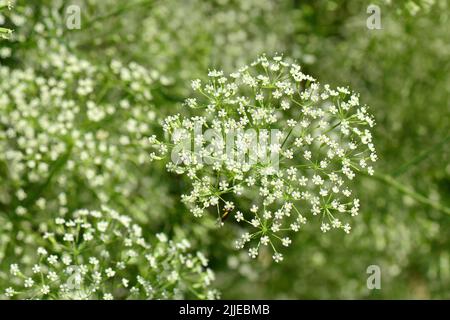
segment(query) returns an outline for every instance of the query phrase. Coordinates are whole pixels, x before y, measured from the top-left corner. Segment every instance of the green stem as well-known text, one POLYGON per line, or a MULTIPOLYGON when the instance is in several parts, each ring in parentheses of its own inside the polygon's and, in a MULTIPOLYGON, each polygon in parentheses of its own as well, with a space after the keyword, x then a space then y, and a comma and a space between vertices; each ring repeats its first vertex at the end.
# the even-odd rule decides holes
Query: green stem
POLYGON ((386 184, 392 187, 398 191, 409 196, 419 203, 429 206, 437 210, 450 215, 450 208, 447 207, 439 203, 432 200, 399 182, 396 179, 389 175, 383 174, 375 174, 371 176, 367 175, 367 177, 373 178, 386 184))
POLYGON ((293 128, 291 128, 289 132, 283 142, 281 146, 281 150, 285 144, 290 136, 293 130, 293 128))
POLYGON ((398 176, 406 172, 410 167, 415 165, 421 162, 429 157, 435 152, 439 150, 444 146, 450 141, 450 136, 449 134, 446 138, 418 155, 410 161, 401 166, 395 170, 392 174, 394 176, 398 176))
POLYGON ((155 1, 144 0, 142 1, 135 2, 133 3, 129 3, 120 7, 117 9, 104 15, 99 16, 92 19, 86 22, 81 29, 77 29, 77 30, 81 30, 86 31, 84 30, 88 29, 98 22, 111 18, 118 16, 136 7, 138 7, 142 5, 153 5, 155 1))

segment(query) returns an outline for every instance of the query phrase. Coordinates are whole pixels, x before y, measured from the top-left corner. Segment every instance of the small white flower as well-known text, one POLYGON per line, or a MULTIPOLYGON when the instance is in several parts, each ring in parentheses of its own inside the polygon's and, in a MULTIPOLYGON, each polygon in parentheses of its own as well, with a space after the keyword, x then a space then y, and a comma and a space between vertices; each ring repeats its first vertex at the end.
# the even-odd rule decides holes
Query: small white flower
POLYGON ((260 226, 260 222, 259 219, 255 218, 254 218, 249 222, 256 228, 260 226))
POLYGON ((40 266, 36 264, 36 266, 35 264, 32 268, 32 271, 34 274, 39 273, 41 272, 41 268, 40 266))
POLYGON ((256 248, 250 248, 249 251, 249 256, 254 259, 255 258, 258 256, 258 249, 256 248))
POLYGON ((261 237, 260 240, 261 244, 264 245, 268 245, 269 241, 269 237, 266 235, 265 235, 261 237))
POLYGON ((47 252, 44 248, 40 247, 39 247, 37 251, 38 254, 42 256, 46 256, 47 254, 47 252))
POLYGON ((74 240, 74 235, 70 233, 65 233, 67 234, 64 234, 63 240, 69 242, 73 242, 74 240))
POLYGON ((108 222, 106 221, 100 221, 97 225, 97 229, 102 233, 106 232, 106 231, 108 227, 108 222))
POLYGON ((41 291, 41 294, 46 295, 50 293, 50 287, 47 285, 43 285, 40 291, 41 291))
POLYGON ((105 270, 106 275, 110 278, 113 277, 114 277, 115 273, 115 271, 111 268, 109 268, 105 270))
POLYGON ((283 246, 288 247, 291 243, 292 242, 290 238, 286 237, 282 239, 282 242, 283 246))
POLYGON ((344 232, 348 234, 349 234, 351 230, 351 226, 349 224, 345 224, 343 228, 344 232))
POLYGON ((9 297, 13 297, 16 293, 14 289, 10 287, 6 289, 5 292, 5 296, 9 297))
POLYGON ((287 125, 290 127, 295 127, 297 124, 297 122, 295 121, 296 120, 290 119, 287 121, 287 125))
POLYGON ((113 295, 109 293, 105 293, 103 297, 103 300, 114 300, 114 299, 113 295))
POLYGON ((58 257, 55 255, 51 255, 47 258, 47 262, 48 261, 50 265, 53 265, 57 263, 58 261, 58 257))
POLYGON ((66 266, 71 264, 72 263, 72 259, 69 255, 65 255, 62 257, 62 261, 66 266))
POLYGON ((24 287, 27 288, 31 288, 34 284, 34 280, 31 278, 27 278, 24 282, 24 287))
POLYGON ((290 109, 290 104, 287 100, 283 100, 281 103, 281 107, 283 110, 287 110, 290 109))
POLYGON ((47 276, 48 279, 53 282, 58 280, 58 275, 55 273, 57 272, 51 271, 50 270, 47 276))
POLYGON ((239 222, 243 220, 244 218, 243 214, 239 211, 237 211, 235 217, 237 222, 239 222))
POLYGON ((274 257, 272 257, 274 261, 278 263, 279 262, 283 261, 283 255, 280 253, 276 252, 273 256, 274 257))
POLYGON ((191 86, 194 91, 196 91, 200 88, 201 84, 201 80, 199 79, 195 79, 197 80, 192 80, 191 85, 191 86))
POLYGON ((326 232, 330 230, 330 225, 327 223, 322 223, 320 228, 322 232, 326 233, 326 232))
POLYGON ((247 232, 248 233, 244 233, 242 236, 242 241, 245 243, 250 241, 251 239, 251 237, 249 233, 247 232))
POLYGON ((11 264, 10 267, 10 271, 11 275, 16 276, 20 273, 20 270, 17 264, 11 264))
POLYGON ((311 158, 311 152, 308 150, 306 150, 303 155, 306 160, 310 160, 311 158))

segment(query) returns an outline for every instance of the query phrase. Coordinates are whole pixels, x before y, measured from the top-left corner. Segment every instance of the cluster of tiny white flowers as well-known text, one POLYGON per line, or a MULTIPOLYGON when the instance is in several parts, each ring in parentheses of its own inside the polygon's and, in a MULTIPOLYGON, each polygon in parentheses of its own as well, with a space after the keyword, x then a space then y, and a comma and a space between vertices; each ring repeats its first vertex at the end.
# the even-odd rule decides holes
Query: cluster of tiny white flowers
MULTIPOLYGON (((186 100, 186 105, 196 114, 188 118, 179 114, 166 118, 163 129, 172 141, 164 143, 154 137, 150 140, 157 150, 151 158, 158 158, 175 153, 180 161, 167 163, 168 171, 186 175, 192 184, 192 190, 182 197, 194 215, 200 217, 209 207, 216 211, 220 220, 233 214, 237 221, 247 224, 254 232, 246 232, 235 242, 238 249, 250 242, 249 256, 256 258, 261 245, 273 248, 273 260, 277 262, 284 260, 277 244, 288 247, 292 240, 285 234, 289 231, 297 232, 311 217, 318 216, 323 233, 333 229, 340 229, 349 234, 351 228, 347 218, 358 214, 360 204, 358 199, 353 197, 349 185, 359 172, 373 173, 372 163, 377 160, 370 129, 375 123, 366 106, 360 104, 359 95, 344 87, 332 88, 328 85, 321 85, 312 77, 303 73, 299 65, 287 62, 281 55, 270 58, 262 56, 254 62, 227 76, 222 71, 212 70, 208 73, 209 81, 203 84, 201 80, 192 80, 192 89, 199 94, 186 100), (269 147, 279 155, 279 167, 274 169, 270 163, 249 164, 235 160, 242 150, 254 148, 243 132, 248 129, 258 131, 277 129, 278 143, 269 147), (194 130, 198 128, 212 128, 224 135, 233 130, 238 131, 233 157, 211 150, 207 142, 194 130), (197 146, 195 150, 177 149, 177 142, 188 140, 197 146), (239 199, 251 199, 251 209, 245 203, 239 199)), ((223 143, 213 139, 212 144, 223 143)))
POLYGON ((68 211, 67 204, 71 194, 79 196, 78 186, 82 183, 86 188, 80 191, 104 204, 114 197, 122 197, 126 200, 129 195, 139 189, 139 183, 130 172, 130 168, 136 169, 146 165, 148 141, 152 131, 150 121, 156 117, 152 103, 152 91, 154 86, 159 84, 159 75, 135 63, 126 64, 114 60, 101 66, 80 58, 65 47, 54 41, 49 41, 34 53, 39 57, 39 65, 16 70, 5 65, 0 68, 0 161, 6 165, 8 173, 6 184, 0 188, 0 202, 8 206, 12 205, 17 215, 25 216, 33 205, 36 210, 59 210, 60 215, 68 211), (50 194, 52 186, 56 194, 50 194))
POLYGON ((104 206, 101 211, 78 210, 74 212, 70 218, 56 218, 53 224, 48 224, 41 240, 42 246, 37 249, 37 260, 31 267, 23 268, 16 264, 10 264, 10 285, 3 294, 9 298, 32 299, 154 299, 185 298, 193 295, 197 298, 216 298, 217 292, 209 288, 214 275, 207 267, 208 261, 202 253, 190 253, 190 243, 185 239, 176 242, 169 240, 165 234, 158 234, 156 239, 146 240, 139 225, 135 224, 129 216, 122 215, 104 206))

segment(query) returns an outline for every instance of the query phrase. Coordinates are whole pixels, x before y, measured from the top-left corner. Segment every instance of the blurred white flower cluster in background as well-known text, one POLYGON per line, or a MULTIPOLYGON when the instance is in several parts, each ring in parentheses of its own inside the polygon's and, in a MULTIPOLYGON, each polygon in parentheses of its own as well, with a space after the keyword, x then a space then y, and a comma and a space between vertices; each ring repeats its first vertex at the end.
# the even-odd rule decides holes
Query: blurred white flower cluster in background
POLYGON ((40 299, 44 298, 61 299, 117 299, 121 298, 136 299, 183 299, 186 292, 195 293, 195 298, 214 299, 217 295, 216 291, 208 289, 214 277, 211 270, 206 268, 208 262, 201 252, 191 253, 190 244, 186 239, 176 242, 169 240, 165 234, 157 234, 155 238, 148 242, 142 228, 133 222, 131 218, 105 207, 100 211, 78 210, 66 218, 58 218, 51 224, 42 226, 44 234, 38 241, 42 246, 37 249, 37 258, 30 271, 21 271, 19 264, 11 264, 10 269, 12 287, 8 287, 5 291, 8 297, 26 299, 40 299))

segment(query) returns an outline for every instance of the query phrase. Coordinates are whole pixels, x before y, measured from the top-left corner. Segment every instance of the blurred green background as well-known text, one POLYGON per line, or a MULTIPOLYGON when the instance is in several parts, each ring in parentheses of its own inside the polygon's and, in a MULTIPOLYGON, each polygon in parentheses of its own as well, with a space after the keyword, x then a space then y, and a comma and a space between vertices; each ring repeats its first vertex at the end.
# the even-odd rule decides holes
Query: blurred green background
MULTIPOLYGON (((102 189, 90 182, 83 163, 77 170, 65 167, 69 160, 58 163, 48 161, 54 176, 36 182, 28 179, 26 173, 12 174, 7 157, 0 156, 0 290, 3 291, 10 263, 19 259, 25 264, 34 253, 34 237, 43 221, 55 216, 62 206, 72 209, 83 207, 94 208, 103 203, 136 217, 149 233, 164 231, 175 237, 184 235, 207 254, 217 277, 216 284, 223 298, 314 299, 318 298, 421 299, 450 298, 450 6, 447 0, 380 1, 208 0, 120 0, 42 1, 16 1, 13 10, 1 12, 0 24, 15 30, 11 39, 0 41, 0 65, 9 71, 0 73, 1 89, 7 88, 15 69, 31 70, 45 78, 60 76, 42 69, 59 47, 64 47, 67 52, 96 66, 108 65, 113 59, 128 64, 135 61, 152 75, 151 100, 133 96, 130 114, 149 126, 148 132, 159 133, 161 119, 180 110, 182 100, 190 94, 190 79, 205 79, 209 67, 230 71, 251 61, 260 54, 282 53, 297 60, 307 72, 324 83, 350 87, 361 94, 361 101, 369 106, 377 121, 373 137, 379 156, 375 176, 359 178, 355 187, 361 199, 361 214, 354 220, 352 234, 319 232, 318 226, 312 223, 296 235, 292 246, 286 250, 283 263, 275 265, 263 257, 251 262, 246 253, 233 250, 233 240, 238 228, 231 221, 218 230, 212 219, 194 219, 178 199, 186 189, 182 178, 165 173, 164 164, 138 161, 146 151, 137 143, 124 151, 130 156, 114 159, 120 167, 111 171, 95 166, 96 175, 109 175, 102 189), (381 290, 369 290, 366 285, 368 265, 379 265, 382 272, 381 290), (81 14, 81 29, 69 30, 66 25, 68 5, 79 5, 81 14), (369 4, 379 5, 382 29, 369 29, 366 24, 369 4), (19 189, 24 189, 32 200, 22 201, 17 194, 19 189), (62 205, 58 198, 62 192, 67 199, 62 205), (26 214, 17 214, 17 207, 25 208, 26 214)), ((107 69, 100 74, 92 96, 109 104, 117 104, 121 96, 130 94, 126 82, 115 92, 102 95, 103 84, 112 76, 107 69)), ((114 114, 106 130, 113 136, 131 116, 125 112, 114 114)), ((20 148, 3 133, 0 137, 1 153, 20 148)), ((0 120, 13 111, 0 96, 0 120)), ((98 130, 77 122, 83 133, 98 130)), ((30 98, 40 92, 26 91, 30 98)))

